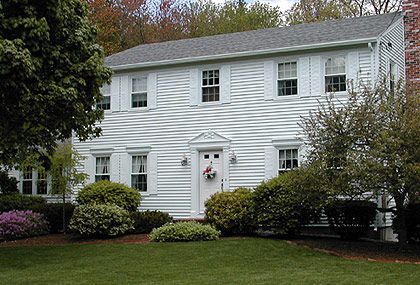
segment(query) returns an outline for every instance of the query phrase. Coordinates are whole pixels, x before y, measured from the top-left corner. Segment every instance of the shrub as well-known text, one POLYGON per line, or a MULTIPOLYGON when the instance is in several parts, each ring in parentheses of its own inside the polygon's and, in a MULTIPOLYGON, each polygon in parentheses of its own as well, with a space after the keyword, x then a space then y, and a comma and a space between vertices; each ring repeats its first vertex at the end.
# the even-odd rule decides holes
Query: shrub
POLYGON ((125 210, 118 206, 111 204, 88 204, 86 205, 81 205, 75 208, 73 215, 71 219, 69 228, 84 237, 108 237, 121 235, 132 229, 133 223, 127 210, 125 210))
POLYGON ((239 188, 232 192, 219 192, 211 196, 205 203, 205 214, 207 221, 224 234, 242 234, 251 232, 252 216, 252 193, 250 189, 246 188, 239 188))
MULTIPOLYGON (((36 212, 41 213, 49 223, 50 231, 51 233, 55 233, 63 231, 63 203, 48 203, 44 204, 38 205, 32 208, 36 212)), ((64 203, 65 213, 65 223, 67 229, 75 208, 75 205, 68 203, 64 203)))
POLYGON ((0 213, 2 212, 6 212, 14 210, 30 210, 36 207, 46 204, 46 200, 44 198, 37 196, 28 196, 24 195, 17 193, 19 194, 16 194, 0 195, 0 213))
POLYGON ((318 179, 315 171, 310 168, 302 167, 302 168, 284 173, 275 178, 261 183, 254 192, 253 197, 253 212, 257 225, 265 230, 273 230, 277 233, 290 235, 297 234, 302 226, 318 219, 321 210, 325 195, 318 187, 318 179))
MULTIPOLYGON (((407 205, 405 216, 406 214, 405 221, 406 219, 407 237, 408 241, 420 243, 420 203, 411 203, 407 205)), ((393 229, 398 232, 398 219, 401 219, 400 218, 397 214, 393 220, 393 229)))
POLYGON ((19 193, 18 187, 17 186, 18 182, 14 177, 10 177, 8 174, 8 172, 4 170, 0 170, 0 193, 4 195, 6 194, 19 193))
POLYGON ((325 207, 325 213, 327 216, 331 229, 345 239, 357 239, 366 233, 376 217, 376 211, 377 205, 373 202, 365 200, 335 200, 328 203, 325 207))
POLYGON ((150 233, 154 228, 158 228, 167 223, 172 222, 172 218, 169 214, 158 211, 150 211, 148 210, 143 212, 137 212, 131 213, 131 217, 134 223, 134 233, 150 233))
POLYGON ((118 183, 103 180, 86 186, 80 190, 76 199, 79 204, 89 204, 93 203, 100 204, 113 204, 118 206, 129 211, 136 211, 140 204, 140 195, 138 191, 125 185, 118 183))
POLYGON ((192 221, 187 222, 183 222, 173 223, 167 224, 159 228, 155 229, 151 232, 150 237, 151 241, 160 242, 174 242, 197 241, 204 241, 215 240, 219 238, 220 232, 216 230, 216 229, 209 225, 205 225, 192 221))
POLYGON ((0 214, 0 240, 9 240, 28 237, 36 236, 48 233, 48 224, 41 214, 30 211, 11 211, 0 214))

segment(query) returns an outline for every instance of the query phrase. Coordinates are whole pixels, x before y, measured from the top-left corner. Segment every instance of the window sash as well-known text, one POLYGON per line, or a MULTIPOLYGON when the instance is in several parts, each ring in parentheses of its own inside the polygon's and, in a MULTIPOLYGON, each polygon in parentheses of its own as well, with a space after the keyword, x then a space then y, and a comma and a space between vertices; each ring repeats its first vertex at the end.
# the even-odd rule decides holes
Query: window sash
POLYGON ((139 93, 132 93, 131 97, 132 107, 133 108, 147 107, 147 92, 141 92, 139 93))
POLYGON ((347 84, 346 79, 346 75, 327 75, 329 76, 325 76, 325 92, 341 92, 346 91, 347 84))
POLYGON ((147 76, 143 76, 139 77, 133 77, 131 80, 131 93, 147 93, 147 76))
POLYGON ((108 110, 110 110, 111 106, 111 96, 109 95, 103 95, 103 99, 96 104, 97 109, 108 110))
POLYGON ((325 63, 325 67, 324 72, 325 70, 325 75, 341 75, 346 74, 346 62, 345 57, 341 56, 337 56, 339 57, 329 57, 325 63))
POLYGON ((278 152, 279 156, 278 163, 278 170, 279 174, 285 171, 289 171, 293 169, 294 168, 299 167, 299 154, 298 149, 290 148, 292 149, 279 149, 278 152))
POLYGON ((111 88, 110 84, 104 84, 100 89, 101 94, 104 96, 111 95, 111 88))
POLYGON ((278 96, 282 96, 297 95, 298 93, 298 88, 297 79, 281 79, 283 80, 278 80, 278 96))
POLYGON ((297 62, 295 61, 291 61, 293 62, 287 62, 279 63, 278 66, 278 80, 284 79, 282 80, 289 79, 296 79, 298 78, 297 71, 297 62))
POLYGON ((131 172, 131 187, 141 192, 147 192, 147 155, 134 155, 133 157, 132 155, 131 172))

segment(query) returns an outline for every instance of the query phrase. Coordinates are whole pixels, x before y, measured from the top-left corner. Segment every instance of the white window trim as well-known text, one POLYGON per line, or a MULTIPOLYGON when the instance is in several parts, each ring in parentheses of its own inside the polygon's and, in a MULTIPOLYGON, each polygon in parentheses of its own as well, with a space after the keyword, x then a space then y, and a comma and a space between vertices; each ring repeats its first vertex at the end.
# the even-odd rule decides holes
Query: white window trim
MULTIPOLYGON (((109 86, 109 93, 102 93, 102 90, 101 93, 103 97, 109 97, 110 101, 110 108, 106 110, 104 110, 103 109, 104 113, 111 113, 112 111, 112 103, 113 105, 112 100, 113 102, 112 97, 112 88, 110 83, 109 86)), ((97 106, 96 107, 97 109, 97 106)))
POLYGON ((221 105, 222 103, 222 95, 221 93, 222 89, 221 84, 222 86, 222 74, 221 69, 222 69, 221 65, 215 65, 217 66, 210 65, 212 66, 206 66, 198 69, 199 73, 198 80, 199 78, 199 85, 198 83, 199 88, 198 97, 199 95, 198 102, 198 106, 208 106, 221 105), (217 101, 203 102, 203 87, 212 87, 214 86, 218 86, 219 88, 219 101, 217 101), (203 72, 206 71, 210 71, 212 70, 218 70, 219 72, 219 84, 217 85, 209 85, 203 86, 203 72))
POLYGON ((38 183, 37 185, 38 179, 38 171, 36 168, 32 168, 32 179, 30 180, 32 183, 32 193, 30 194, 23 194, 23 181, 30 181, 25 179, 24 178, 24 171, 20 171, 19 182, 19 191, 22 195, 29 196, 38 196, 45 197, 49 196, 49 195, 51 188, 51 180, 50 175, 47 174, 47 193, 45 194, 39 194, 37 193, 38 183))
POLYGON ((132 171, 132 160, 134 156, 146 156, 146 177, 147 191, 142 191, 135 189, 142 195, 150 195, 150 191, 149 174, 149 163, 150 165, 149 158, 149 152, 130 152, 129 155, 129 186, 132 187, 132 175, 134 174, 132 171))
MULTIPOLYGON (((322 56, 321 60, 321 64, 322 84, 322 91, 324 95, 334 94, 335 95, 339 96, 344 95, 348 95, 348 86, 346 85, 346 91, 330 92, 326 92, 325 87, 326 82, 325 77, 327 76, 325 72, 325 66, 326 62, 329 58, 336 57, 344 57, 345 61, 345 73, 342 74, 334 74, 337 75, 342 75, 344 74, 346 77, 346 84, 349 78, 350 74, 349 73, 349 58, 348 53, 333 53, 322 56)), ((328 76, 335 75, 333 74, 329 74, 328 76)))
POLYGON ((274 72, 275 70, 274 83, 274 88, 275 100, 286 100, 290 99, 293 100, 297 98, 300 98, 300 92, 299 79, 300 81, 299 75, 300 73, 299 58, 282 58, 281 60, 275 61, 275 65, 274 72), (285 95, 281 96, 279 95, 278 86, 278 81, 282 79, 278 78, 279 68, 279 64, 285 63, 289 63, 291 62, 296 62, 296 70, 297 74, 296 78, 291 78, 283 79, 281 80, 296 79, 297 79, 297 94, 291 95, 285 95))
POLYGON ((109 176, 109 181, 111 181, 112 166, 111 161, 111 154, 109 153, 104 153, 106 154, 102 154, 94 155, 94 180, 96 183, 96 176, 105 176, 105 175, 109 176), (101 158, 99 157, 107 157, 109 158, 109 162, 108 171, 106 174, 98 174, 97 171, 97 158, 101 158))
POLYGON ((149 93, 148 95, 149 90, 147 89, 149 89, 148 84, 149 86, 149 75, 145 73, 138 73, 134 74, 129 75, 128 90, 128 97, 129 95, 128 101, 129 105, 128 110, 131 111, 136 111, 136 112, 140 111, 140 112, 144 111, 148 111, 150 108, 149 103, 150 105, 149 99, 148 101, 149 93), (132 93, 132 79, 135 78, 142 78, 140 77, 146 78, 146 89, 145 91, 137 92, 132 93), (140 93, 146 93, 146 98, 147 106, 145 107, 132 107, 132 96, 133 94, 137 94, 140 93))

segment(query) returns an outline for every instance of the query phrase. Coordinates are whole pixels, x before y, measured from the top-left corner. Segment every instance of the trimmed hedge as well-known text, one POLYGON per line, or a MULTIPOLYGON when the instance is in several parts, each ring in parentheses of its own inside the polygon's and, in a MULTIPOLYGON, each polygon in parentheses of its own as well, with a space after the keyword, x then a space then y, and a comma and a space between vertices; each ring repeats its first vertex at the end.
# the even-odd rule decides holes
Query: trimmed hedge
POLYGON ((90 204, 113 204, 132 212, 136 211, 140 204, 140 193, 135 189, 129 187, 123 184, 103 180, 88 185, 79 191, 76 201, 81 205, 90 204))
POLYGON ((209 225, 205 225, 192 221, 188 222, 183 222, 173 223, 167 224, 159 228, 155 229, 151 232, 150 237, 151 241, 158 242, 175 242, 198 241, 205 241, 216 240, 219 238, 220 232, 216 230, 216 229, 209 225))
POLYGON ((239 188, 232 192, 218 192, 211 196, 205 203, 205 216, 207 221, 217 229, 221 231, 223 235, 236 234, 246 234, 252 232, 252 199, 253 195, 250 188, 239 188))
POLYGON ((327 204, 324 209, 326 215, 331 229, 343 238, 346 239, 357 239, 366 233, 374 221, 376 216, 377 205, 373 202, 365 200, 334 200, 327 204))
POLYGON ((24 195, 18 193, 16 194, 0 195, 0 213, 2 212, 6 212, 16 210, 31 210, 37 207, 41 207, 46 204, 46 200, 40 196, 36 196, 24 195))
POLYGON ((48 223, 41 214, 30 211, 19 211, 13 211, 5 212, 0 214, 0 240, 11 240, 21 238, 36 236, 48 233, 48 223))
MULTIPOLYGON (((63 203, 46 203, 48 204, 43 204, 32 207, 32 210, 36 212, 41 213, 49 223, 50 231, 51 233, 55 233, 62 232, 63 228, 63 218, 62 220, 63 212, 63 203)), ((64 203, 65 211, 65 220, 66 230, 68 227, 75 208, 75 205, 68 203, 64 203)))
POLYGON ((69 228, 84 237, 110 237, 124 234, 133 229, 133 221, 131 220, 129 212, 116 205, 110 204, 88 204, 86 205, 81 205, 75 208, 73 215, 71 219, 69 228))
POLYGON ((172 218, 169 214, 158 211, 150 211, 148 210, 143 212, 135 212, 131 213, 131 217, 134 223, 134 228, 133 233, 143 234, 146 233, 150 233, 154 228, 158 228, 164 225, 164 224, 172 222, 172 218))
POLYGON ((324 194, 316 188, 318 178, 316 172, 302 167, 298 169, 284 173, 270 180, 262 182, 256 189, 253 196, 253 212, 255 219, 255 223, 264 230, 272 230, 278 234, 285 235, 293 235, 298 234, 302 226, 319 219, 322 206, 326 198, 324 194))

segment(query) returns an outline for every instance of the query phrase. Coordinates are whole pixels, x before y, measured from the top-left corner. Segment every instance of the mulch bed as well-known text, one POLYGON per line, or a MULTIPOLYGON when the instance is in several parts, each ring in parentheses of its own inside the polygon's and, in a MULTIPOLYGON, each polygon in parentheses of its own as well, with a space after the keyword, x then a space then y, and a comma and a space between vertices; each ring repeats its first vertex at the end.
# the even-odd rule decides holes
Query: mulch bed
POLYGON ((360 259, 372 261, 404 263, 411 263, 420 264, 420 245, 416 244, 409 244, 406 248, 402 249, 399 248, 398 244, 390 242, 385 242, 368 240, 350 241, 343 240, 336 238, 329 238, 323 237, 321 238, 311 237, 299 239, 289 241, 290 243, 305 246, 318 251, 351 259, 360 259))
POLYGON ((78 244, 99 244, 122 243, 148 243, 150 242, 147 234, 134 234, 126 235, 118 237, 105 239, 83 239, 79 237, 75 236, 71 234, 51 234, 47 235, 18 240, 3 242, 0 243, 0 247, 9 247, 26 245, 30 246, 39 245, 55 245, 78 244))

